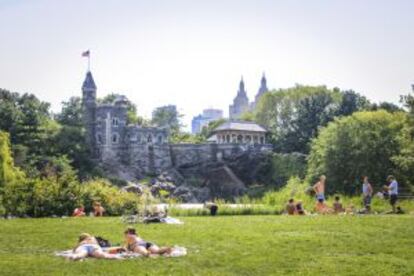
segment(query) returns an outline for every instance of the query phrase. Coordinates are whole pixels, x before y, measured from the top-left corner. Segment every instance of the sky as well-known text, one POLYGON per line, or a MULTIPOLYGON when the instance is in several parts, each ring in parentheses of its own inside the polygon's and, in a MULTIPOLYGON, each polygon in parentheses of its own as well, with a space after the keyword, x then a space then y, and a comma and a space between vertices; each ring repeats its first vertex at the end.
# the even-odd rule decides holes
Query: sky
POLYGON ((124 0, 77 0, 67 1, 45 0, 28 1, 18 0, 0 0, 0 87, 13 91, 34 93, 40 99, 51 103, 54 113, 60 110, 62 101, 81 94, 81 86, 87 70, 87 59, 80 56, 83 51, 91 49, 91 70, 98 88, 98 98, 114 92, 124 94, 137 105, 139 114, 148 118, 155 107, 170 104, 176 105, 180 113, 184 114, 183 123, 190 129, 192 117, 211 107, 223 109, 228 115, 228 106, 236 95, 239 81, 243 77, 249 98, 253 99, 258 90, 262 73, 266 74, 269 88, 274 89, 291 87, 298 83, 352 89, 375 102, 386 101, 398 103, 400 94, 407 94, 414 79, 414 1, 408 0, 288 0, 282 1, 248 0, 211 0, 207 1, 175 0, 128 1, 124 0))

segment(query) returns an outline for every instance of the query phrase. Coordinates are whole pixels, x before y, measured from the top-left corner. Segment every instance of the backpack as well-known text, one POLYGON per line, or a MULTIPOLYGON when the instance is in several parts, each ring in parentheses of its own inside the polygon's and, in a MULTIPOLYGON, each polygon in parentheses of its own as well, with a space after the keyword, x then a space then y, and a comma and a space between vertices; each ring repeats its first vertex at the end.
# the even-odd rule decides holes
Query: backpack
POLYGON ((95 238, 97 241, 100 247, 104 248, 105 247, 111 247, 111 242, 110 244, 109 240, 107 240, 99 236, 96 236, 95 238))

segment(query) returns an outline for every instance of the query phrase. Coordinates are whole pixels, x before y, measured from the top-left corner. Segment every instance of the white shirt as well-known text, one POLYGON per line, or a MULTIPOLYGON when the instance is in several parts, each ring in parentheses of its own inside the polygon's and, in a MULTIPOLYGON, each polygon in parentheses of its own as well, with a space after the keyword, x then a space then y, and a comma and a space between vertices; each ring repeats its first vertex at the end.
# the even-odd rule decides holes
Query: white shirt
POLYGON ((389 186, 389 190, 391 195, 398 195, 398 182, 395 180, 393 180, 389 186))

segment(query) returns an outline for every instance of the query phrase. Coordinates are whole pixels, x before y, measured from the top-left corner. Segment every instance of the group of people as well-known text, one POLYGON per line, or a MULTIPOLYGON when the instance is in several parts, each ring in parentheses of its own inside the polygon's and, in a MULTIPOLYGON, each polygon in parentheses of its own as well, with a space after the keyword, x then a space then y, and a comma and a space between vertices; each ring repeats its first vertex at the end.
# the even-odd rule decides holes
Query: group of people
MULTIPOLYGON (((104 214, 105 210, 103 206, 102 206, 100 202, 94 202, 92 208, 93 206, 93 216, 98 217, 102 217, 104 214)), ((83 205, 81 205, 75 209, 72 214, 73 217, 81 217, 86 216, 86 214, 85 209, 83 205)))
MULTIPOLYGON (((346 208, 343 207, 339 196, 336 196, 332 207, 327 206, 325 202, 325 194, 326 176, 322 175, 317 183, 311 187, 311 191, 315 193, 316 203, 314 211, 319 214, 348 213, 355 213, 355 209, 353 205, 346 208)), ((385 185, 380 193, 381 196, 389 199, 390 204, 392 208, 392 213, 397 213, 402 210, 396 206, 398 198, 398 183, 393 175, 389 175, 387 178, 388 185, 385 185)), ((364 175, 362 185, 362 200, 364 208, 361 212, 364 213, 369 213, 371 210, 371 202, 374 191, 368 177, 364 175)), ((290 215, 298 214, 301 215, 307 214, 300 201, 296 202, 291 198, 286 205, 286 213, 290 215)))
POLYGON ((69 259, 74 260, 78 260, 83 259, 87 257, 91 257, 103 259, 122 259, 123 257, 118 254, 122 252, 137 253, 144 256, 170 254, 172 250, 172 247, 160 247, 153 243, 145 240, 140 237, 136 231, 136 228, 128 227, 124 232, 125 245, 116 247, 102 248, 99 244, 97 238, 87 233, 82 233, 79 237, 78 243, 73 250, 73 253, 69 257, 69 259))

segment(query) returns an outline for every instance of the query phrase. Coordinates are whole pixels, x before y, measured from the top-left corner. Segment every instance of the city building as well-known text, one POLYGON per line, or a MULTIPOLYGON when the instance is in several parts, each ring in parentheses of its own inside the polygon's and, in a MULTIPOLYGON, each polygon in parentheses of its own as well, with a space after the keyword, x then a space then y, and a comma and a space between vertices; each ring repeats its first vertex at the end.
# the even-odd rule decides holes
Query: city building
POLYGON ((236 96, 233 101, 233 104, 229 106, 229 116, 230 120, 240 119, 243 113, 253 110, 256 106, 262 96, 269 91, 267 85, 267 81, 264 73, 263 74, 258 92, 257 93, 254 101, 250 103, 245 88, 244 82, 242 78, 239 84, 239 89, 236 96))
POLYGON ((206 126, 212 121, 218 120, 223 118, 223 111, 219 109, 215 109, 209 108, 211 109, 207 109, 203 110, 203 113, 197 116, 193 117, 192 122, 192 133, 195 134, 200 133, 203 127, 206 126))

